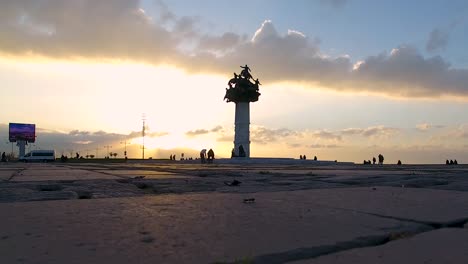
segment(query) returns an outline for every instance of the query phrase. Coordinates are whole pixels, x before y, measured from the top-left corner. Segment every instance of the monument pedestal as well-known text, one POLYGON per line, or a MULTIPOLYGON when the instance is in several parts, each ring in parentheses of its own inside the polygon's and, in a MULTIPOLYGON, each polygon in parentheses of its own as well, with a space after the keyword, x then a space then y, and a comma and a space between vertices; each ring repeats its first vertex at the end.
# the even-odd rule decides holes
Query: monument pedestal
POLYGON ((237 102, 235 110, 235 134, 234 143, 235 153, 237 157, 242 156, 239 150, 241 145, 245 152, 245 157, 250 157, 250 132, 249 128, 250 122, 250 102, 237 102))

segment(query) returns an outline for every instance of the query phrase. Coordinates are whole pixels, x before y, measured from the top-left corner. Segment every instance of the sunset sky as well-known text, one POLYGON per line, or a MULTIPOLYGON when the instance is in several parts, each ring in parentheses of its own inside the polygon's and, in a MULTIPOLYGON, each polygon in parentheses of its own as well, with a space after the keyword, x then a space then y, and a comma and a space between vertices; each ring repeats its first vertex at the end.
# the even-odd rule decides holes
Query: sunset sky
POLYGON ((104 155, 106 145, 123 157, 124 141, 128 143, 129 157, 141 157, 141 131, 143 113, 147 124, 146 157, 168 158, 170 154, 194 156, 203 148, 213 148, 218 157, 229 157, 233 146, 234 104, 223 102, 227 81, 247 63, 251 68, 253 76, 262 82, 260 101, 251 104, 251 157, 298 157, 302 154, 320 159, 361 162, 382 153, 387 163, 441 163, 448 159, 457 159, 459 163, 468 163, 468 2, 464 0, 439 1, 311 0, 240 0, 236 1, 218 0, 144 0, 17 0, 0 2, 0 151, 11 152, 11 145, 8 141, 8 122, 36 124, 37 141, 30 149, 53 149, 68 156, 75 152, 104 155))

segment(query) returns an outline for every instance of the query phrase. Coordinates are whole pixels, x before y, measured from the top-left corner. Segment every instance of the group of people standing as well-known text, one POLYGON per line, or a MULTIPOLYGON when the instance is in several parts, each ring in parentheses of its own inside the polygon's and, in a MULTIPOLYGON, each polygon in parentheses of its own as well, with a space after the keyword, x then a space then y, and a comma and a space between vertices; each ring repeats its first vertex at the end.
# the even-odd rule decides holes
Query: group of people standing
MULTIPOLYGON (((371 162, 370 160, 364 160, 363 164, 370 164, 376 164, 377 160, 374 156, 372 160, 372 163, 371 162)), ((381 154, 379 154, 378 157, 378 164, 381 165, 383 164, 384 160, 384 156, 381 154)), ((399 159, 399 164, 397 165, 401 165, 401 161, 399 159)))
MULTIPOLYGON (((305 154, 304 155, 300 155, 299 159, 300 157, 300 160, 306 160, 307 158, 305 154)), ((313 160, 316 161, 317 161, 317 156, 314 156, 313 160)))
POLYGON ((454 160, 449 160, 451 161, 447 160, 446 161, 446 165, 458 165, 458 163, 456 159, 454 160))
POLYGON ((207 163, 213 163, 214 158, 215 160, 215 155, 213 150, 210 148, 207 153, 206 149, 202 149, 200 152, 200 159, 202 164, 207 163))

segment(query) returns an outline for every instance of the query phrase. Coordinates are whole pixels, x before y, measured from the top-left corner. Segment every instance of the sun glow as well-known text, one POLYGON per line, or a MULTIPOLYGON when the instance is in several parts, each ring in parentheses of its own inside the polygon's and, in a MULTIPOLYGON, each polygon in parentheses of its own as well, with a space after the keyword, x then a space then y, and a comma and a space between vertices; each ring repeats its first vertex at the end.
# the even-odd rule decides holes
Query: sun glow
MULTIPOLYGON (((213 147, 217 144, 215 138, 205 137, 206 136, 192 137, 188 137, 182 134, 169 134, 164 136, 156 137, 144 137, 144 144, 146 149, 162 149, 167 150, 179 148, 183 148, 196 150, 200 150, 204 148, 208 148, 213 147)), ((131 139, 131 144, 139 145, 143 145, 143 137, 131 139)))

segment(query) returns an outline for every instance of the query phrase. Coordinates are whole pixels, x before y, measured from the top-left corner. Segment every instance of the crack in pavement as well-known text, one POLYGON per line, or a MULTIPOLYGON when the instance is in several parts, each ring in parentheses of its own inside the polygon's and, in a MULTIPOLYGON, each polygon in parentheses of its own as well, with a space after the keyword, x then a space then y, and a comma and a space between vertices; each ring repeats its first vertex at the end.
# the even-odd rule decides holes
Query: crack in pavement
MULTIPOLYGON (((329 245, 323 245, 319 246, 298 248, 282 252, 260 255, 249 259, 251 263, 260 264, 277 264, 300 260, 310 259, 347 250, 359 248, 370 247, 382 245, 392 240, 390 234, 388 235, 383 235, 359 237, 350 241, 344 241, 329 245)), ((237 261, 227 263, 238 263, 237 261)))
POLYGON ((20 169, 19 169, 13 173, 12 174, 6 181, 11 181, 14 177, 19 175, 22 171, 26 170, 26 168, 22 168, 20 169))
POLYGON ((337 207, 329 206, 322 204, 318 204, 318 205, 332 209, 339 210, 347 211, 357 213, 378 217, 406 222, 414 223, 429 226, 434 229, 447 228, 460 228, 464 226, 464 224, 468 223, 468 217, 461 218, 446 222, 442 222, 424 221, 408 218, 394 216, 386 215, 375 213, 352 209, 337 207))
MULTIPOLYGON (((344 251, 358 248, 373 247, 383 245, 394 240, 403 239, 419 234, 432 231, 443 228, 464 228, 464 225, 468 224, 468 217, 443 223, 432 222, 384 215, 345 208, 333 207, 323 205, 322 206, 338 210, 348 211, 389 219, 419 224, 420 226, 416 228, 405 230, 401 230, 383 235, 361 237, 348 241, 335 243, 337 244, 298 248, 282 252, 260 255, 249 258, 250 263, 271 264, 284 263, 292 261, 311 259, 326 255, 337 253, 344 251)), ((239 263, 237 261, 227 263, 239 263)))

